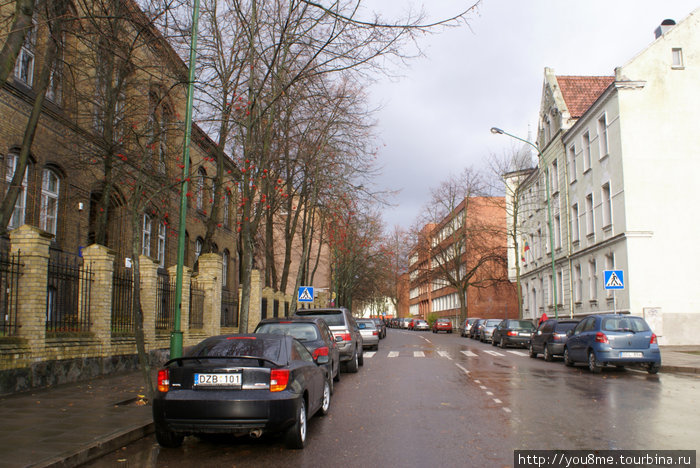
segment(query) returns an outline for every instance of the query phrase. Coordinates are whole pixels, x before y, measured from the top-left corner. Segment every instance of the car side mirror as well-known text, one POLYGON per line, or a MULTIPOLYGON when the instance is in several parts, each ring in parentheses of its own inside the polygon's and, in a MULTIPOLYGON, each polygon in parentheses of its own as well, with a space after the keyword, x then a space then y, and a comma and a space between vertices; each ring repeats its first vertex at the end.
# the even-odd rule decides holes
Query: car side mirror
POLYGON ((319 364, 327 364, 329 361, 329 356, 327 355, 321 355, 316 358, 316 363, 319 364))

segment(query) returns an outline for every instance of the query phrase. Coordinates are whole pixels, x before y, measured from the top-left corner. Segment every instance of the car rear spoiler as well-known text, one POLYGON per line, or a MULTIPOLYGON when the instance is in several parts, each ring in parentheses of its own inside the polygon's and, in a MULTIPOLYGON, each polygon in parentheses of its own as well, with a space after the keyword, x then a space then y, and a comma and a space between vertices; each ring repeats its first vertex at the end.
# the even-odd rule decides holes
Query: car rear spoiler
POLYGON ((260 367, 266 362, 269 363, 276 367, 282 367, 286 364, 279 363, 267 358, 256 356, 250 356, 244 355, 246 356, 185 356, 171 359, 167 361, 164 365, 164 367, 169 365, 172 363, 177 363, 179 367, 183 367, 183 361, 187 361, 192 360, 198 361, 216 359, 240 359, 257 360, 260 367))

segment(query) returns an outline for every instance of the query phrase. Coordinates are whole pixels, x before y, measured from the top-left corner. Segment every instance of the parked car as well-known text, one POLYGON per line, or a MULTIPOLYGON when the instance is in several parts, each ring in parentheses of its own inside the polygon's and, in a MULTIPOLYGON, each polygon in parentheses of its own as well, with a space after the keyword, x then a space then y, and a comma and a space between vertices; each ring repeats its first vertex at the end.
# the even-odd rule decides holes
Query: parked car
MULTIPOLYGON (((253 333, 267 333, 289 335, 299 340, 315 358, 321 355, 329 355, 329 362, 325 366, 335 382, 340 381, 340 356, 337 344, 325 320, 314 317, 293 317, 289 318, 279 317, 263 319, 256 327, 253 333)), ((333 385, 331 381, 331 392, 333 392, 333 385)))
POLYGON ((359 367, 363 365, 363 340, 355 319, 347 308, 340 307, 338 308, 314 309, 297 309, 295 315, 301 317, 316 317, 324 319, 328 325, 338 345, 340 356, 341 365, 346 372, 356 373, 359 367))
POLYGON ((163 447, 179 447, 186 435, 213 433, 248 434, 257 438, 265 432, 284 432, 288 448, 303 448, 306 441, 308 419, 318 412, 323 415, 329 412, 331 395, 328 372, 324 366, 330 357, 321 354, 315 359, 299 341, 289 335, 269 334, 239 334, 210 337, 197 344, 182 357, 169 360, 157 375, 157 390, 153 403, 153 412, 156 440, 163 447))
POLYGON ((382 339, 386 337, 386 324, 384 320, 377 318, 373 318, 375 319, 371 319, 375 322, 375 325, 379 331, 380 333, 378 338, 382 339))
POLYGON ((482 342, 489 342, 491 341, 494 330, 499 323, 501 323, 502 319, 486 319, 483 323, 479 331, 479 335, 478 339, 482 342))
POLYGON ((425 320, 419 319, 414 326, 414 330, 419 330, 421 331, 430 330, 430 326, 428 322, 425 320))
POLYGON ((373 320, 369 319, 357 319, 358 327, 363 339, 363 344, 364 348, 373 348, 378 351, 379 345, 379 331, 376 326, 373 320))
POLYGON ((399 328, 406 329, 407 329, 410 323, 411 319, 409 318, 403 318, 401 323, 401 327, 399 328))
POLYGON ((579 362, 586 362, 591 372, 598 373, 606 365, 611 364, 621 368, 627 365, 639 365, 643 367, 651 374, 657 373, 661 365, 661 356, 656 336, 642 317, 626 315, 592 315, 581 320, 574 329, 567 332, 568 339, 564 349, 564 361, 567 366, 572 366, 579 362))
POLYGON ((511 346, 528 347, 532 334, 535 328, 532 322, 525 320, 508 319, 500 322, 493 331, 491 339, 493 346, 499 345, 502 349, 511 346))
POLYGON ((459 328, 460 332, 460 336, 465 337, 469 335, 469 333, 471 326, 479 319, 477 318, 468 318, 464 320, 462 324, 459 328))
POLYGON ((568 338, 566 333, 574 328, 581 321, 573 319, 565 319, 561 320, 555 319, 550 319, 542 322, 533 334, 529 346, 529 356, 535 359, 539 353, 542 353, 545 361, 552 361, 555 355, 562 355, 568 338))
POLYGON ((438 333, 443 331, 447 333, 452 333, 452 321, 448 318, 439 318, 433 323, 432 330, 433 333, 438 333))
POLYGON ((475 339, 479 339, 479 334, 482 327, 486 319, 481 319, 481 318, 476 320, 470 328, 468 335, 470 338, 475 339))

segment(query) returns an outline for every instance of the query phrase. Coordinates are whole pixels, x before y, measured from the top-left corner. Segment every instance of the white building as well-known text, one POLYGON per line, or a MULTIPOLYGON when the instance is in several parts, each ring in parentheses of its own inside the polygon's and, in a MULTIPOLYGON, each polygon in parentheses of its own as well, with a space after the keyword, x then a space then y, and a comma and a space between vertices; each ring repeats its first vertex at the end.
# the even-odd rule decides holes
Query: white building
POLYGON ((700 8, 676 25, 662 24, 650 45, 609 77, 556 76, 550 68, 545 70, 537 145, 540 150, 539 167, 519 187, 521 254, 511 259, 520 261, 524 317, 536 318, 546 312, 551 318, 556 312, 560 317, 617 312, 644 316, 658 335, 660 344, 700 344, 700 296, 696 295, 695 263, 700 255, 700 199, 700 184, 696 183, 700 169, 700 8), (603 270, 623 270, 625 289, 614 293, 604 288, 603 270), (552 231, 550 236, 547 196, 548 181, 552 231), (554 265, 552 269, 551 243, 554 247, 554 265))

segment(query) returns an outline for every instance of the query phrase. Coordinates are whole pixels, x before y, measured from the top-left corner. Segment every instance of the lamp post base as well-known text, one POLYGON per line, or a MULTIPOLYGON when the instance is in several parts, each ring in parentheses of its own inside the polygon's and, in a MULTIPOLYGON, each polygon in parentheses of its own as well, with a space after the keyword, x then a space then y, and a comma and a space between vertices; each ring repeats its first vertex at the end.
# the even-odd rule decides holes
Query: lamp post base
POLYGON ((178 358, 182 356, 183 346, 183 333, 180 331, 172 331, 170 339, 170 359, 178 358))

